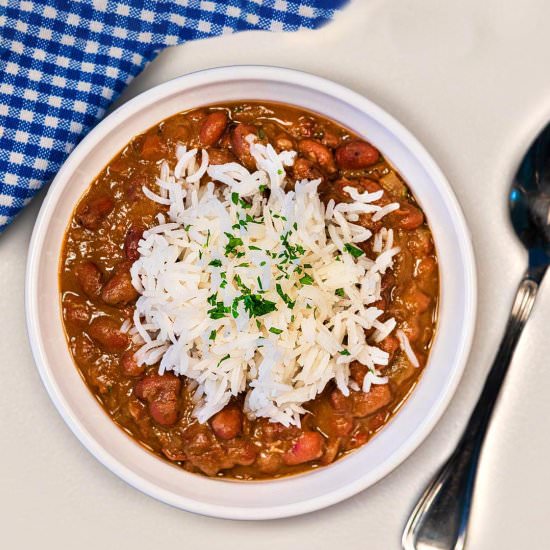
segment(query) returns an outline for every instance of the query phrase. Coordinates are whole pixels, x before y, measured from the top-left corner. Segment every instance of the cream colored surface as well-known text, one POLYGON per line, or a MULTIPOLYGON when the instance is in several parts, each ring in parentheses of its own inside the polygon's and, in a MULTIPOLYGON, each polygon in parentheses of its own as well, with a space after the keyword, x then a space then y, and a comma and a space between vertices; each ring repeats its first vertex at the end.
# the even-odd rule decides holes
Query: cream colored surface
MULTIPOLYGON (((284 35, 249 33, 190 44, 165 52, 129 88, 126 98, 174 76, 202 68, 237 63, 273 64, 302 69, 339 81, 374 100, 405 124, 424 144, 447 175, 463 207, 474 236, 480 278, 478 334, 462 384, 443 419, 421 447, 390 476, 358 496, 332 508, 300 518, 251 524, 208 519, 175 510, 135 491, 106 470, 89 455, 69 431, 49 401, 33 365, 25 333, 23 305, 23 279, 26 249, 39 203, 38 198, 0 239, 0 306, 2 377, 0 432, 1 545, 6 548, 148 549, 153 548, 263 549, 298 548, 309 550, 335 547, 389 550, 399 547, 401 531, 411 506, 438 465, 452 448, 468 416, 496 348, 525 258, 508 225, 505 192, 516 164, 533 133, 550 117, 550 39, 545 22, 550 16, 550 6, 545 0, 464 0, 460 3, 440 0, 355 0, 339 18, 321 31, 284 35)), ((550 433, 546 426, 550 411, 548 358, 550 354, 550 284, 547 280, 518 349, 484 451, 467 549, 548 549, 546 517, 550 504, 550 433)))

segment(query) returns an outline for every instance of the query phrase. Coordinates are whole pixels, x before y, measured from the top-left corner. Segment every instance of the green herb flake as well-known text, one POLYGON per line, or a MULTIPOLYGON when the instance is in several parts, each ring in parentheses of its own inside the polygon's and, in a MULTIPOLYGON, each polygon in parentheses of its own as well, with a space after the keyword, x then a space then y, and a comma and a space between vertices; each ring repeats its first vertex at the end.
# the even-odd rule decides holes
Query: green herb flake
POLYGON ((283 175, 284 171, 282 169, 278 169, 277 174, 279 175, 283 175))
POLYGON ((217 362, 217 366, 220 366, 221 364, 221 363, 230 358, 230 354, 228 354, 226 355, 220 359, 218 363, 217 362))
POLYGON ((259 186, 259 190, 260 192, 264 192, 267 187, 265 184, 263 184, 259 186))
POLYGON ((364 251, 357 247, 347 242, 344 246, 345 250, 349 253, 355 258, 357 258, 364 254, 364 251))
POLYGON ((239 200, 239 196, 238 193, 234 192, 231 195, 231 200, 234 205, 238 205, 239 200))
POLYGON ((217 335, 217 331, 216 330, 212 330, 209 336, 209 340, 213 341, 215 340, 217 335))
POLYGON ((347 356, 351 355, 349 351, 345 349, 346 350, 339 351, 340 355, 347 356))
POLYGON ((215 307, 207 311, 207 313, 211 319, 220 319, 225 317, 230 311, 229 307, 225 306, 223 302, 220 301, 215 303, 215 307))
POLYGON ((277 335, 282 333, 283 331, 280 329, 275 327, 271 327, 269 330, 269 332, 277 335))
POLYGON ((209 266, 217 267, 221 267, 222 265, 221 260, 219 259, 215 259, 208 263, 209 266))
POLYGON ((243 242, 241 238, 240 237, 236 237, 233 235, 229 233, 226 232, 224 233, 228 239, 228 243, 225 248, 225 254, 226 256, 232 253, 234 253, 237 246, 242 246, 243 242))
POLYGON ((260 251, 262 249, 258 247, 253 245, 249 245, 249 249, 252 250, 260 251))
POLYGON ((283 291, 281 286, 278 282, 276 285, 276 289, 277 293, 285 303, 289 309, 293 309, 295 305, 295 301, 292 301, 288 295, 283 291))
POLYGON ((265 299, 259 295, 255 295, 251 294, 243 297, 244 304, 245 306, 245 310, 249 313, 250 317, 259 317, 267 314, 277 310, 276 303, 265 299))
POLYGON ((345 293, 343 288, 339 288, 335 290, 335 295, 342 297, 345 297, 345 293))
POLYGON ((313 278, 307 274, 304 275, 304 276, 299 279, 300 283, 303 285, 312 285, 313 283, 313 278))

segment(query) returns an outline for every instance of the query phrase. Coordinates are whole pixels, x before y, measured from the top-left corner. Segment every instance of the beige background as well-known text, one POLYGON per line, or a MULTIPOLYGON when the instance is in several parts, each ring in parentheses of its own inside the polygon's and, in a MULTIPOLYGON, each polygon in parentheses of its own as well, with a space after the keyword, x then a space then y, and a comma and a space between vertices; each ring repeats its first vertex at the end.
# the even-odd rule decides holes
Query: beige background
MULTIPOLYGON (((101 466, 74 438, 50 402, 36 372, 27 342, 24 320, 24 274, 26 249, 41 199, 37 199, 0 239, 0 352, 2 368, 0 430, 0 546, 11 549, 113 549, 188 548, 257 550, 346 548, 397 549, 407 514, 423 487, 455 443, 476 398, 498 342, 525 258, 508 225, 505 194, 516 164, 531 136, 550 116, 550 3, 546 0, 356 0, 334 22, 320 31, 291 34, 248 33, 193 43, 164 52, 128 89, 126 98, 170 78, 196 69, 238 63, 271 64, 298 68, 333 79, 369 97, 398 118, 422 141, 447 175, 463 207, 474 238, 480 283, 477 334, 468 366, 457 393, 441 422, 420 448, 386 479, 354 498, 326 510, 295 519, 255 523, 243 523, 209 519, 176 510, 138 493, 101 466)), ((550 285, 547 280, 518 349, 482 456, 468 549, 549 549, 546 535, 550 497, 549 367, 550 285)))

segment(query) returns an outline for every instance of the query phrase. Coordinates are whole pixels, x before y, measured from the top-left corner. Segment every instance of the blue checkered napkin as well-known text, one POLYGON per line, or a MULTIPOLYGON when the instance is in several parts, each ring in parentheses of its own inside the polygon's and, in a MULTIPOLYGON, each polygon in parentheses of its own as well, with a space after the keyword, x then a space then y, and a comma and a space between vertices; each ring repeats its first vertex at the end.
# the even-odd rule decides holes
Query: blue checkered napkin
POLYGON ((40 188, 52 179, 68 154, 83 136, 104 114, 110 104, 122 90, 162 48, 189 40, 245 30, 295 31, 301 28, 316 28, 328 21, 347 0, 106 0, 0 0, 0 233, 40 188))

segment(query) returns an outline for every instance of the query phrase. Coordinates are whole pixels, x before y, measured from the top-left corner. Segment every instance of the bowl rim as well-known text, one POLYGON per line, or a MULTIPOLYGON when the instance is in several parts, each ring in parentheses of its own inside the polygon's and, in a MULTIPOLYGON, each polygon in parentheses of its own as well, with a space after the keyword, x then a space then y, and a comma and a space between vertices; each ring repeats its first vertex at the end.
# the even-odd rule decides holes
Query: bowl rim
POLYGON ((314 511, 334 504, 352 496, 379 481, 406 459, 424 440, 438 422, 453 396, 465 368, 474 334, 477 305, 477 283, 475 259, 471 237, 462 210, 445 176, 420 142, 400 123, 380 107, 365 97, 331 80, 298 70, 262 65, 234 65, 206 69, 182 75, 146 90, 116 109, 91 130, 67 158, 51 184, 36 220, 28 250, 25 283, 25 304, 27 332, 34 360, 43 383, 56 408, 71 430, 88 451, 106 467, 135 488, 146 494, 173 506, 189 511, 214 517, 230 519, 272 519, 294 516, 314 511), (63 396, 49 365, 40 327, 37 302, 39 261, 45 233, 61 193, 68 180, 65 175, 72 172, 91 142, 118 125, 120 120, 140 111, 142 105, 162 91, 163 96, 188 87, 242 79, 270 80, 314 89, 352 105, 373 118, 382 126, 397 136, 432 179, 437 182, 440 194, 454 215, 453 226, 460 238, 458 244, 466 261, 463 267, 465 279, 465 325, 461 340, 456 347, 455 366, 446 385, 441 391, 438 399, 425 415, 422 421, 408 439, 404 440, 397 450, 377 468, 336 490, 299 502, 276 506, 246 507, 228 506, 206 503, 171 492, 145 479, 121 462, 96 440, 80 422, 63 396))

